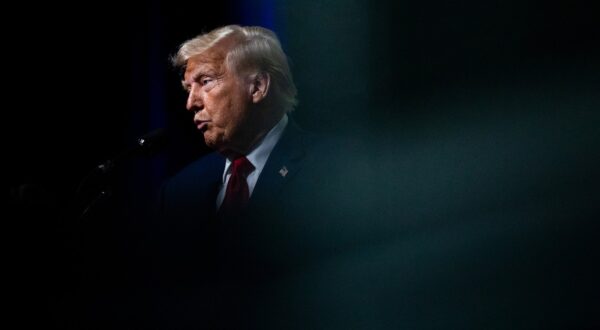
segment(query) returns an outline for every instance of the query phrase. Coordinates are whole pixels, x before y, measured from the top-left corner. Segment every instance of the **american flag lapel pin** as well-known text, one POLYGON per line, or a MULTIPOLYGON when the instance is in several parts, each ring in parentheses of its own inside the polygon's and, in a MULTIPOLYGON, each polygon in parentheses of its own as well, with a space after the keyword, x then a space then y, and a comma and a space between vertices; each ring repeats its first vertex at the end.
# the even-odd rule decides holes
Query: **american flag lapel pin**
POLYGON ((284 166, 279 170, 279 174, 283 177, 285 178, 289 171, 288 170, 286 166, 284 166))

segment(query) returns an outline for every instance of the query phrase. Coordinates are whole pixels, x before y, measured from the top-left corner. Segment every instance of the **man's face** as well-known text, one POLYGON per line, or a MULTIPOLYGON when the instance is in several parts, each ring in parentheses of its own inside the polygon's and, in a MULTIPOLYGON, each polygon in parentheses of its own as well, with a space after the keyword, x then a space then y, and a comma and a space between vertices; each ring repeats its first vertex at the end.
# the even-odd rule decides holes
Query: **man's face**
POLYGON ((217 48, 208 50, 199 55, 193 56, 188 60, 182 84, 188 93, 188 97, 186 106, 187 110, 195 113, 194 122, 199 130, 203 132, 204 138, 207 146, 224 153, 231 152, 239 152, 240 146, 244 145, 244 140, 248 138, 246 130, 249 123, 249 109, 252 103, 251 87, 247 79, 227 69, 225 63, 225 53, 217 48))

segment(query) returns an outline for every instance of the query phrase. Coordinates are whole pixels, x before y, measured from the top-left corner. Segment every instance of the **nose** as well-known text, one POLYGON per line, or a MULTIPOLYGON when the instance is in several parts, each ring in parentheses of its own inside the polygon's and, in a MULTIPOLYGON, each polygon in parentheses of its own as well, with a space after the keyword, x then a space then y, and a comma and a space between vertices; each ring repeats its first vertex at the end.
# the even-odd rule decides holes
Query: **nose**
POLYGON ((194 84, 193 84, 188 94, 188 96, 186 104, 186 109, 195 113, 200 111, 203 110, 204 106, 201 95, 200 94, 201 91, 198 85, 194 84))

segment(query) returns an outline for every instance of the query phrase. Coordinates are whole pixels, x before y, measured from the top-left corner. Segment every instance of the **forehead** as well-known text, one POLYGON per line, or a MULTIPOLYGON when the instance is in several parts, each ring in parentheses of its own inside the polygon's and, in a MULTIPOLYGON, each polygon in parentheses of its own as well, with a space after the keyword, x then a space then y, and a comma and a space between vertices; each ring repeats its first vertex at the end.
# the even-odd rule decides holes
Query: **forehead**
POLYGON ((226 52, 225 52, 217 47, 213 47, 208 49, 201 53, 193 56, 189 58, 186 64, 184 75, 184 79, 189 79, 190 77, 199 73, 206 73, 219 74, 225 72, 225 66, 226 52))

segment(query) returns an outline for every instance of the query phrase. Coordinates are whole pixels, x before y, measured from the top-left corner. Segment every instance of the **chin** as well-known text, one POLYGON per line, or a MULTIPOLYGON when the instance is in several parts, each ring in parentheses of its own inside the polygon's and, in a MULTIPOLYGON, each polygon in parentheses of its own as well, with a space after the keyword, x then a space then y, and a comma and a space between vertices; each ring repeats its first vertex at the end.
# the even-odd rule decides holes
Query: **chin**
POLYGON ((218 149, 218 145, 215 141, 211 139, 205 138, 204 141, 206 145, 207 146, 212 149, 218 149))
POLYGON ((205 136, 204 140, 206 145, 210 148, 214 150, 221 151, 226 148, 225 147, 225 143, 223 143, 222 139, 220 139, 216 137, 209 136, 205 136))

